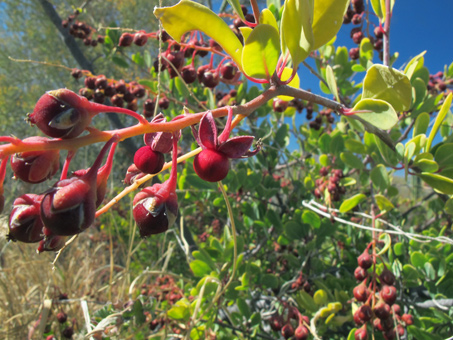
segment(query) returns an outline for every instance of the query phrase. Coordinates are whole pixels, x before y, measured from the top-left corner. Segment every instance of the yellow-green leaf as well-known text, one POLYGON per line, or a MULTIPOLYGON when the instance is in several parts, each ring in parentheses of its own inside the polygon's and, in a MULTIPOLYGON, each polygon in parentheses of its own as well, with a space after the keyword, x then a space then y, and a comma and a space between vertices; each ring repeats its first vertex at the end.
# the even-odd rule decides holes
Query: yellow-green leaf
POLYGON ((184 34, 195 29, 201 31, 216 41, 232 58, 242 71, 241 57, 242 55, 242 45, 240 41, 229 27, 224 20, 223 20, 207 7, 192 1, 182 0, 176 5, 169 7, 165 7, 155 8, 154 14, 161 22, 164 28, 172 38, 179 42, 184 34))
POLYGON ((278 32, 278 25, 276 20, 274 16, 270 10, 266 8, 262 10, 260 14, 260 21, 259 19, 260 24, 268 24, 273 26, 278 32))
POLYGON ((424 172, 418 175, 418 176, 429 185, 434 189, 439 192, 449 195, 453 195, 453 180, 447 177, 438 174, 434 174, 424 172))
POLYGON ((362 194, 358 194, 348 199, 344 200, 339 209, 340 212, 343 213, 347 212, 352 209, 364 200, 366 199, 366 195, 362 194))
POLYGON ((241 6, 240 1, 238 0, 227 0, 230 5, 233 9, 235 13, 239 15, 242 18, 240 19, 245 19, 244 16, 241 6))
POLYGON ((334 38, 340 29, 343 23, 343 17, 349 5, 349 0, 315 0, 314 4, 313 23, 312 27, 314 40, 313 50, 317 49, 327 43, 333 38, 334 38))
POLYGON ((375 197, 376 202, 378 206, 381 211, 389 211, 393 209, 394 207, 394 205, 384 196, 380 194, 376 194, 375 197))
POLYGON ((445 118, 450 108, 452 101, 452 93, 450 93, 445 100, 437 116, 433 127, 428 138, 428 139, 425 150, 428 151, 430 150, 432 142, 441 124, 445 118))
POLYGON ((314 39, 312 27, 313 17, 313 0, 286 0, 284 6, 281 22, 281 43, 284 51, 288 50, 291 56, 294 69, 308 56, 314 45, 314 39))
MULTIPOLYGON (((293 69, 291 68, 285 67, 285 68, 282 73, 281 78, 282 81, 285 81, 289 79, 293 72, 293 69)), ((300 79, 297 73, 296 74, 294 78, 293 78, 289 84, 286 84, 291 87, 298 88, 300 87, 300 79)), ((294 98, 290 96, 286 96, 280 95, 282 96, 278 96, 278 98, 286 101, 290 101, 294 98)))
POLYGON ((338 102, 340 102, 338 92, 338 90, 334 73, 332 68, 329 64, 326 69, 326 80, 329 87, 330 91, 334 96, 338 102))
POLYGON ((239 27, 239 29, 243 37, 243 41, 246 41, 253 30, 251 27, 245 26, 241 26, 243 27, 239 27))
POLYGON ((280 43, 278 31, 271 25, 265 24, 259 24, 253 29, 248 38, 243 49, 242 60, 243 70, 248 76, 261 79, 269 79, 275 71, 280 53, 280 43))
POLYGON ((403 73, 393 68, 382 65, 375 64, 368 70, 364 80, 362 98, 380 99, 389 103, 397 111, 404 111, 409 110, 412 99, 412 87, 408 77, 403 73))
POLYGON ((374 126, 379 128, 385 130, 392 128, 398 121, 398 117, 395 111, 391 105, 384 100, 372 99, 362 99, 354 106, 353 111, 359 111, 364 110, 371 111, 368 113, 357 113, 356 115, 363 119, 374 126))

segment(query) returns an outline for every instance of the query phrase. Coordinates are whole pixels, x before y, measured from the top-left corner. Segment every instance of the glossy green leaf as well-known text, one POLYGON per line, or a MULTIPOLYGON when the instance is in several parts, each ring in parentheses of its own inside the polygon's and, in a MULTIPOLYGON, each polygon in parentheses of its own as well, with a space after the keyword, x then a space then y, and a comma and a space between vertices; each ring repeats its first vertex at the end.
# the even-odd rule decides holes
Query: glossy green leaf
POLYGON ((362 98, 380 99, 389 103, 397 111, 404 111, 409 110, 412 99, 412 86, 407 76, 403 73, 393 68, 382 65, 375 64, 368 70, 363 83, 363 93, 362 98))
POLYGON ((357 140, 352 138, 349 138, 345 140, 345 145, 346 149, 350 151, 355 153, 364 154, 366 153, 366 149, 365 145, 361 142, 357 140))
POLYGON ((393 248, 394 250, 394 252, 396 256, 400 256, 404 254, 405 253, 404 244, 401 242, 399 242, 395 244, 393 248))
POLYGON ((233 9, 236 14, 240 16, 241 19, 245 19, 244 16, 241 6, 241 5, 239 0, 227 0, 230 5, 233 9))
POLYGON ((353 111, 360 111, 365 110, 371 112, 365 113, 359 113, 355 114, 372 125, 378 128, 385 130, 392 128, 398 121, 398 117, 394 109, 390 104, 383 100, 377 99, 362 99, 354 106, 353 111))
POLYGON ((241 70, 242 68, 241 60, 242 52, 242 45, 240 41, 229 27, 228 24, 207 7, 192 1, 186 0, 182 0, 176 5, 169 7, 156 7, 154 11, 156 18, 160 20, 164 28, 173 39, 179 42, 184 34, 190 31, 195 30, 201 31, 213 39, 224 49, 226 53, 230 55, 241 70))
POLYGON ((314 39, 312 27, 313 17, 313 0, 286 0, 284 6, 281 23, 281 44, 285 53, 287 49, 291 56, 294 68, 297 68, 300 62, 301 62, 308 56, 314 45, 314 39))
POLYGON ((321 220, 319 216, 319 215, 312 211, 306 210, 305 210, 302 215, 302 222, 311 225, 313 228, 318 229, 319 229, 321 225, 321 220))
POLYGON ((422 79, 418 78, 417 78, 413 80, 412 79, 411 83, 413 87, 413 102, 411 107, 414 108, 418 107, 424 100, 426 98, 427 92, 427 88, 425 83, 422 79))
POLYGON ((437 172, 439 168, 438 164, 435 161, 427 159, 423 159, 413 162, 412 167, 415 167, 419 169, 423 172, 428 172, 432 173, 433 172, 437 172))
POLYGON ((275 18, 275 17, 269 9, 266 8, 262 10, 260 14, 260 24, 268 24, 272 26, 278 31, 279 31, 278 24, 275 18))
POLYGON ((434 174, 424 172, 418 175, 423 181, 424 181, 428 184, 434 189, 439 192, 450 195, 453 195, 453 179, 438 174, 434 174))
POLYGON ((341 213, 345 213, 349 211, 366 199, 366 195, 362 194, 358 194, 354 196, 343 201, 339 209, 339 210, 341 213))
POLYGON ((380 194, 376 194, 375 197, 376 202, 378 206, 381 211, 389 211, 393 209, 394 207, 394 205, 384 196, 380 194))
POLYGON ((372 6, 374 12, 377 16, 378 18, 383 19, 384 17, 383 10, 381 6, 381 1, 379 0, 370 0, 370 2, 372 6))
POLYGON ((386 190, 390 183, 387 170, 385 166, 383 164, 379 164, 371 170, 370 174, 370 178, 374 186, 382 192, 386 190))
POLYGON ((444 120, 450 108, 452 101, 452 93, 450 93, 445 100, 440 110, 437 115, 435 122, 428 138, 425 151, 429 151, 431 148, 431 146, 434 139, 440 126, 444 120))
POLYGON ((447 143, 442 145, 437 148, 434 157, 435 161, 438 163, 440 168, 448 168, 453 167, 453 143, 447 143))
POLYGON ((295 221, 289 221, 284 225, 284 229, 285 231, 287 236, 292 240, 299 240, 303 238, 305 234, 303 230, 301 229, 303 228, 301 224, 300 224, 295 221))
POLYGON ((252 31, 246 41, 244 48, 243 47, 242 60, 243 70, 248 76, 260 79, 269 79, 275 71, 280 53, 280 43, 278 31, 273 26, 266 24, 259 24, 252 31))
POLYGON ((398 156, 396 152, 394 151, 388 146, 379 138, 378 137, 373 135, 375 143, 378 148, 381 155, 384 160, 388 165, 395 166, 398 162, 398 156))
POLYGON ((424 58, 423 57, 426 52, 427 51, 423 51, 423 52, 411 59, 407 65, 406 66, 404 72, 407 76, 408 78, 412 80, 412 77, 416 69, 423 66, 424 60, 424 58))
POLYGON ((413 132, 413 137, 414 137, 420 134, 426 134, 429 125, 430 119, 430 118, 429 114, 425 112, 418 115, 415 122, 413 132))
POLYGON ((200 260, 195 260, 190 263, 190 267, 196 277, 202 277, 210 273, 211 269, 209 265, 206 263, 200 260))
POLYGON ((413 325, 411 325, 407 327, 408 333, 412 335, 414 339, 421 340, 441 340, 444 339, 440 336, 432 332, 427 331, 419 328, 413 325))
POLYGON ((326 80, 329 87, 330 91, 334 96, 337 101, 340 102, 338 92, 338 90, 334 73, 332 68, 329 64, 326 69, 326 80))
POLYGON ((312 48, 314 50, 324 45, 334 38, 340 29, 343 23, 343 17, 349 5, 349 0, 314 0, 313 28, 314 44, 312 48))
POLYGON ((239 27, 239 29, 243 37, 243 41, 246 41, 251 33, 252 33, 253 29, 251 27, 245 26, 241 26, 243 27, 239 27))
POLYGON ((340 155, 341 160, 347 165, 351 168, 356 169, 362 170, 364 166, 361 159, 353 154, 352 152, 346 151, 347 152, 342 152, 340 155))
POLYGON ((363 38, 360 43, 360 47, 359 51, 360 55, 360 58, 362 58, 365 60, 363 63, 361 62, 363 66, 367 66, 365 61, 371 61, 373 60, 374 51, 373 44, 371 43, 369 38, 363 38))

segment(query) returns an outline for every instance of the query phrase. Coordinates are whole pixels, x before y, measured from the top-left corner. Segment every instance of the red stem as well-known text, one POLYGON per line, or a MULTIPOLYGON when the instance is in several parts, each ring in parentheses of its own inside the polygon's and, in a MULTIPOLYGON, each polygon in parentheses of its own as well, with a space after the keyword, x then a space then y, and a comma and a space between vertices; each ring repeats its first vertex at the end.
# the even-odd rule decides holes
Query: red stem
POLYGON ((67 178, 67 174, 69 169, 69 166, 71 162, 74 155, 75 155, 75 151, 73 150, 68 150, 68 153, 63 166, 62 172, 60 178, 60 180, 63 180, 67 178))
POLYGON ((9 158, 9 156, 3 158, 0 165, 0 195, 2 195, 4 190, 3 187, 3 185, 6 173, 6 168, 9 158))
POLYGON ((168 191, 173 193, 176 189, 177 179, 177 165, 178 141, 177 134, 179 133, 175 132, 177 133, 173 133, 173 141, 172 162, 172 167, 169 180, 168 181, 168 191))

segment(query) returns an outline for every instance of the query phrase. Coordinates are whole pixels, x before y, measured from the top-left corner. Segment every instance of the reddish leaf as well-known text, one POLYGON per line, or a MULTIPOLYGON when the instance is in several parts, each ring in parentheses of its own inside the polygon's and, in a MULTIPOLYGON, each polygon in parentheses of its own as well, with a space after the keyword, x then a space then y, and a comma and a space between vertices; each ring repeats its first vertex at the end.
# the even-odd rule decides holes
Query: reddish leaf
POLYGON ((226 155, 230 158, 240 158, 246 154, 249 150, 252 145, 254 138, 253 136, 236 136, 238 137, 233 137, 228 140, 217 149, 226 155))
POLYGON ((198 134, 199 132, 199 138, 202 148, 213 149, 217 149, 217 129, 214 118, 211 111, 208 111, 202 118, 200 122, 199 129, 198 134))

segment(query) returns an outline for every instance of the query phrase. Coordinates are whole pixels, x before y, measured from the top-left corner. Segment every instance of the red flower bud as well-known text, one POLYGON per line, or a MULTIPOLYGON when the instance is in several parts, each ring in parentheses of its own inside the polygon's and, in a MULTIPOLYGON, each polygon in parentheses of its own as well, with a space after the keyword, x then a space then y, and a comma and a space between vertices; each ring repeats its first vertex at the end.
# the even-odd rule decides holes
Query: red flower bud
POLYGON ((78 234, 88 228, 93 222, 95 217, 96 203, 96 189, 97 173, 104 156, 111 144, 117 140, 117 135, 108 141, 101 151, 90 170, 83 176, 79 178, 75 177, 58 181, 45 195, 41 204, 41 216, 45 226, 56 235, 67 236, 78 234))
POLYGON ((173 224, 176 218, 178 210, 178 204, 176 192, 177 170, 177 143, 178 141, 176 137, 177 133, 175 133, 173 139, 173 144, 172 167, 170 178, 162 184, 158 183, 144 189, 135 196, 133 202, 133 216, 139 228, 140 236, 143 237, 164 232, 173 224))
MULTIPOLYGON (((20 179, 25 182, 30 183, 39 183, 51 178, 59 169, 59 150, 43 150, 41 151, 27 151, 14 154, 11 158, 11 166, 15 177, 20 179)), ((44 142, 48 140, 46 137, 31 137, 24 139, 24 142, 44 142)))
POLYGON ((32 194, 25 194, 15 200, 13 204, 13 208, 11 214, 10 214, 8 239, 14 241, 18 241, 26 243, 33 243, 38 242, 44 238, 43 231, 43 223, 40 216, 40 204, 43 197, 44 196, 32 194))

